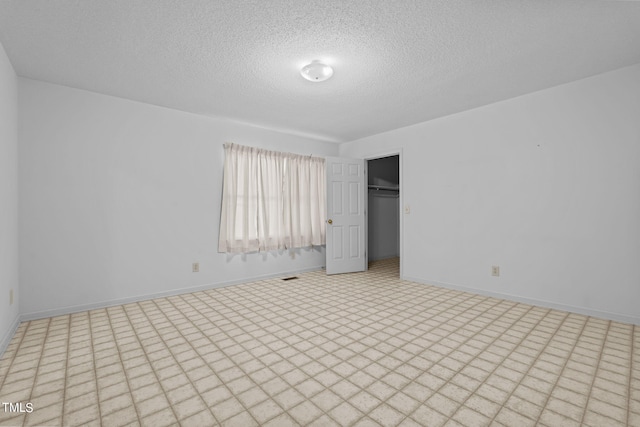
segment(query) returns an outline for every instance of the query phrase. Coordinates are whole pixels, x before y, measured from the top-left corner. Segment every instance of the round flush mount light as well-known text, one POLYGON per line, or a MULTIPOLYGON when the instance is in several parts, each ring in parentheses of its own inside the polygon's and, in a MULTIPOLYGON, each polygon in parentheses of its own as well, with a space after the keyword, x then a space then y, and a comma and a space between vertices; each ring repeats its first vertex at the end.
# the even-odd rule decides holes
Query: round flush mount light
POLYGON ((301 75, 306 79, 313 82, 320 82, 325 81, 330 78, 333 74, 333 69, 329 66, 323 63, 318 60, 314 60, 309 64, 305 66, 301 69, 301 75))

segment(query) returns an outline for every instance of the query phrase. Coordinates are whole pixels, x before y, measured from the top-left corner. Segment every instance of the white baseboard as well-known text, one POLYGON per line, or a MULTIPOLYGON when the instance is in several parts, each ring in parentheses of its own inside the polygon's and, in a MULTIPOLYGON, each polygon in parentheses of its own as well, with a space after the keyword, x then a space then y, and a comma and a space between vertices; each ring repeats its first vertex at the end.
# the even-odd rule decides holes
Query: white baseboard
POLYGON ((638 325, 640 325, 640 317, 636 316, 610 312, 584 307, 575 306, 563 304, 503 293, 488 291, 449 283, 410 277, 403 277, 403 280, 455 290, 517 302, 574 313, 589 316, 638 325))
POLYGON ((160 292, 110 300, 61 308, 28 313, 25 313, 20 316, 20 321, 26 321, 52 317, 114 306, 160 298, 230 286, 258 281, 280 277, 285 277, 311 271, 317 271, 325 267, 319 266, 306 269, 283 272, 259 276, 250 277, 231 281, 181 288, 160 292))
MULTIPOLYGON (((323 265, 306 269, 252 277, 230 281, 175 289, 161 292, 99 302, 66 307, 62 308, 21 314, 15 318, 11 326, 0 341, 0 357, 3 355, 21 322, 63 315, 153 299, 212 289, 230 286, 279 277, 284 277, 311 271, 317 271, 323 269, 323 265)), ((523 303, 548 308, 632 324, 640 325, 640 317, 597 310, 589 308, 560 304, 548 301, 489 291, 444 282, 432 281, 406 276, 402 279, 421 284, 430 285, 523 303)))
POLYGON ((11 325, 4 335, 0 341, 0 358, 1 358, 9 345, 18 327, 22 320, 20 315, 16 315, 16 316, 11 325))

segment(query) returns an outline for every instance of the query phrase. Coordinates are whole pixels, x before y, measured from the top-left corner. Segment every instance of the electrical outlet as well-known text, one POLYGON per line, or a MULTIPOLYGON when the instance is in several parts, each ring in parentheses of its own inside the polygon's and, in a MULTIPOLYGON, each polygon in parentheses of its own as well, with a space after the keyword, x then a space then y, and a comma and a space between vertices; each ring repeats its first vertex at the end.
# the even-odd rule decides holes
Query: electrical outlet
POLYGON ((13 289, 10 289, 9 298, 9 304, 12 305, 14 300, 14 293, 13 289))
POLYGON ((192 272, 199 272, 199 264, 200 263, 196 262, 192 264, 192 272))
POLYGON ((492 266, 491 273, 492 271, 492 276, 496 276, 496 277, 500 276, 500 267, 498 266, 492 266))

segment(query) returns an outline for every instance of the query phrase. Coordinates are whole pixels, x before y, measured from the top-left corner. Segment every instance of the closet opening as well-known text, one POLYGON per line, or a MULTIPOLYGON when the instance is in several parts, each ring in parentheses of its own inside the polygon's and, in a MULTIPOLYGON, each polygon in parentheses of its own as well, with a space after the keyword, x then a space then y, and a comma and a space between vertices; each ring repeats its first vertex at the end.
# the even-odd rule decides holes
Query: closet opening
POLYGON ((400 154, 378 157, 367 160, 367 178, 368 182, 367 203, 367 252, 369 268, 375 268, 383 265, 388 268, 390 263, 397 267, 393 269, 400 277, 401 233, 401 208, 400 167, 400 154))

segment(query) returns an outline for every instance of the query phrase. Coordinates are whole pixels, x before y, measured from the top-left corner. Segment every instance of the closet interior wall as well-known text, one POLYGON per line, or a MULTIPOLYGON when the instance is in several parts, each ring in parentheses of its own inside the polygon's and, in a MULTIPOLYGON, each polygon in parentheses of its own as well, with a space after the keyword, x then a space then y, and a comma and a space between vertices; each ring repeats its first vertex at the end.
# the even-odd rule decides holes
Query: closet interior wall
POLYGON ((376 159, 368 160, 368 183, 369 187, 368 194, 368 261, 390 258, 399 256, 399 208, 399 155, 376 159))

